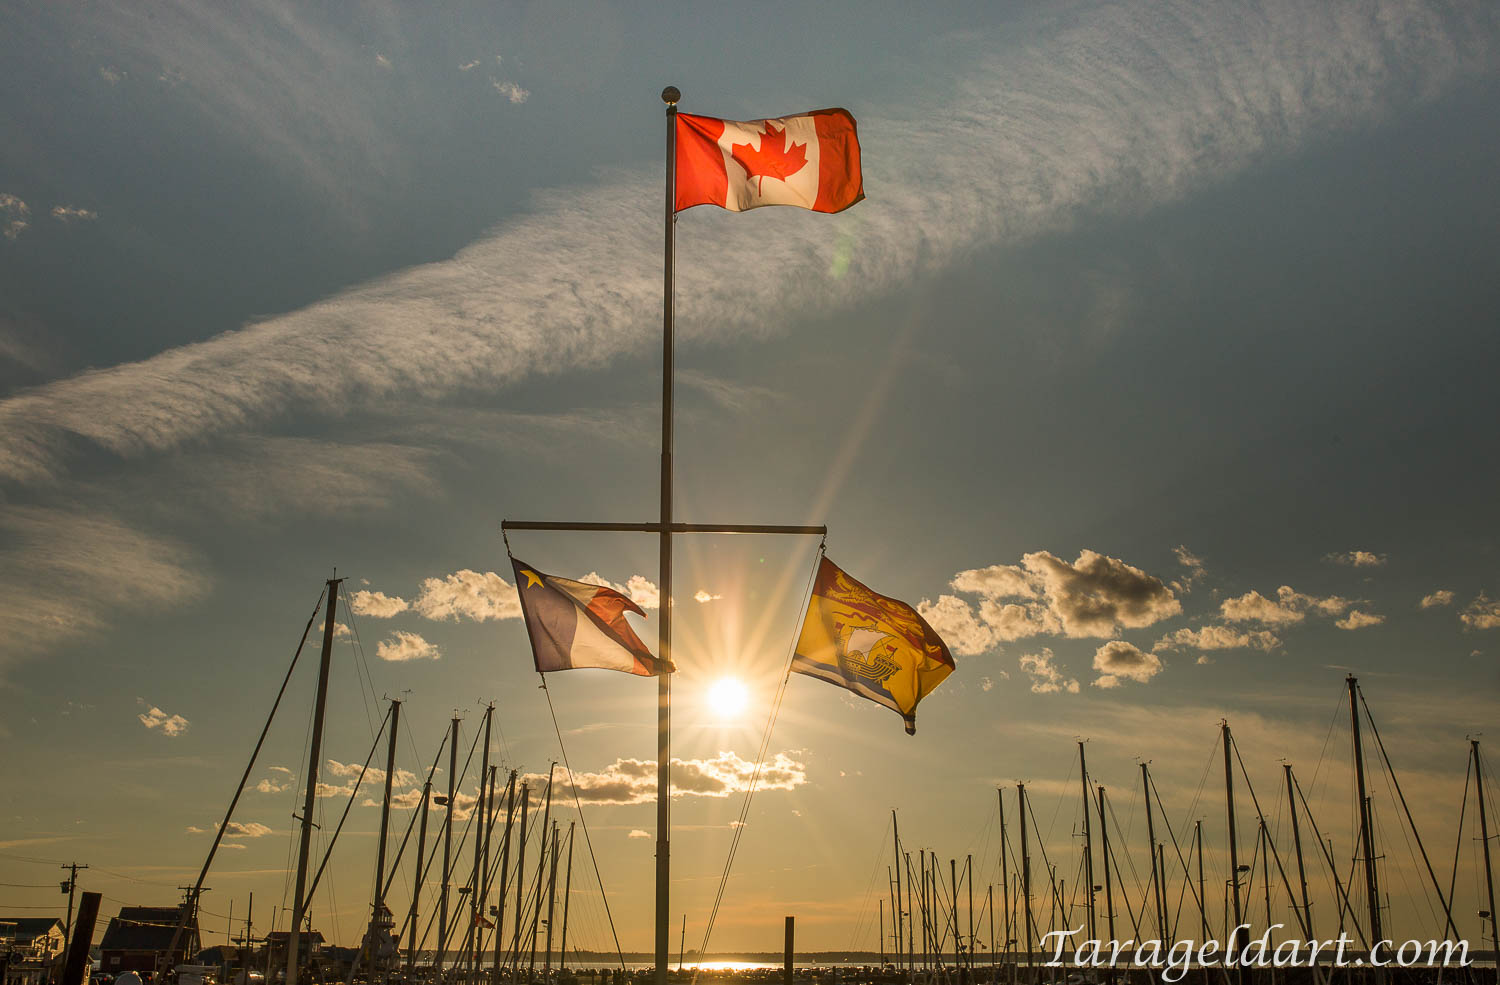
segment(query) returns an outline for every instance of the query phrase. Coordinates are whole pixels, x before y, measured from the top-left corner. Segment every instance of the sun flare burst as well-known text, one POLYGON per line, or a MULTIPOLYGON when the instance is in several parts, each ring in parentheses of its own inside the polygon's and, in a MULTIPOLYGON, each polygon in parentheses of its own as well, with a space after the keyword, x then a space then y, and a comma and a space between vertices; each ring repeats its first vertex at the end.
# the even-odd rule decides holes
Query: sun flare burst
POLYGON ((732 677, 724 677, 714 682, 706 693, 705 700, 707 706, 716 717, 725 720, 738 719, 747 707, 749 700, 748 690, 740 680, 732 677))

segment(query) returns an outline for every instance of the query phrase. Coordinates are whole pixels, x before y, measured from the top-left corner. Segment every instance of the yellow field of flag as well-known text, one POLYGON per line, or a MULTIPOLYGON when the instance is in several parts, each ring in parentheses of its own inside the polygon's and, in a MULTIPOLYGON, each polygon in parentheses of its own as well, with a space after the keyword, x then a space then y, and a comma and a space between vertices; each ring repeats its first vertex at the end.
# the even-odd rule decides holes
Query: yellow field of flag
POLYGON ((957 668, 945 643, 912 606, 874 592, 822 556, 791 670, 828 681, 902 714, 907 734, 914 734, 916 705, 957 668))

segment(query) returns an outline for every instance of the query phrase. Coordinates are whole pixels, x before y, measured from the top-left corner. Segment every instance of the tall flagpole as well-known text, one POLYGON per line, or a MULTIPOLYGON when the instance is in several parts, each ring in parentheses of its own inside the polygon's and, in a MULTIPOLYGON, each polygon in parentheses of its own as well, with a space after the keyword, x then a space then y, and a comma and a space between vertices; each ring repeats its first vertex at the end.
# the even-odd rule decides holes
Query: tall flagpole
MULTIPOLYGON (((680 91, 673 85, 662 90, 667 122, 664 217, 665 221, 663 320, 664 334, 662 380, 662 427, 660 495, 660 585, 658 658, 670 666, 670 635, 672 595, 672 550, 671 546, 674 353, 675 180, 675 122, 680 91)), ((655 977, 657 985, 666 985, 668 972, 670 901, 669 814, 671 783, 671 674, 658 672, 658 754, 655 945, 655 977)))

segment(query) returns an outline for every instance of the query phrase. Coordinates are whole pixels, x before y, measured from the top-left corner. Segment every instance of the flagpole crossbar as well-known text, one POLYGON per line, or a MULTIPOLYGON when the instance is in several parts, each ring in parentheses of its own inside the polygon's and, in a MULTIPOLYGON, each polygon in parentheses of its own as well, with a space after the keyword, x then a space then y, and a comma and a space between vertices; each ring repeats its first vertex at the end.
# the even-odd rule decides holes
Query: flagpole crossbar
MULTIPOLYGON (((634 532, 661 533, 664 526, 658 522, 620 523, 600 522, 535 521, 503 520, 501 526, 502 534, 514 531, 634 532)), ((817 536, 826 537, 828 528, 824 525, 724 524, 686 523, 675 522, 668 525, 671 533, 732 534, 779 534, 817 536)))

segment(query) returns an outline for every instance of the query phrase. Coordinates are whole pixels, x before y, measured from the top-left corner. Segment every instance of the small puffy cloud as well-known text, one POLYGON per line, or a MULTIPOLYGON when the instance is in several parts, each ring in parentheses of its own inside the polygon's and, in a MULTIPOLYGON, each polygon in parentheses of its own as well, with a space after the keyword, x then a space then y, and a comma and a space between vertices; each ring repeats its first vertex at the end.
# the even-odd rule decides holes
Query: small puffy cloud
POLYGON ((953 595, 941 595, 935 603, 923 597, 916 609, 955 654, 967 656, 982 653, 992 648, 998 642, 994 631, 979 621, 968 602, 953 595))
POLYGON ((706 604, 706 603, 722 599, 724 597, 719 594, 712 594, 703 589, 699 589, 693 596, 694 600, 701 604, 706 604))
POLYGON ((1200 654, 1195 661, 1196 664, 1201 666, 1206 665, 1210 665, 1214 663, 1214 659, 1204 654, 1200 654))
POLYGON ((53 218, 64 223, 96 220, 99 215, 95 212, 87 209, 63 205, 55 205, 50 213, 53 218))
POLYGON ((1100 676, 1093 682, 1095 686, 1107 689, 1117 687, 1125 679, 1145 683, 1162 671, 1162 662, 1156 654, 1143 651, 1123 640, 1115 640, 1104 644, 1096 651, 1093 661, 1093 668, 1100 672, 1100 676))
POLYGON ((660 604, 660 595, 657 585, 642 575, 634 574, 623 584, 613 583, 595 571, 574 579, 587 584, 597 585, 609 588, 626 596, 643 609, 658 609, 660 604))
POLYGON ((1332 552, 1324 556, 1324 560, 1333 563, 1353 567, 1376 567, 1384 565, 1388 559, 1386 555, 1360 550, 1353 550, 1345 552, 1332 552))
POLYGON ((467 72, 477 67, 482 63, 477 59, 467 62, 459 63, 458 68, 459 72, 467 72))
MULTIPOLYGON (((554 798, 572 799, 575 787, 581 802, 592 804, 635 804, 649 802, 655 798, 657 764, 653 760, 619 759, 602 770, 593 773, 558 770, 554 798)), ((746 791, 755 772, 755 763, 725 750, 711 759, 673 760, 673 796, 725 798, 746 791)), ((781 752, 762 764, 757 790, 792 790, 807 783, 806 766, 790 753, 781 752)), ((540 796, 546 785, 546 774, 528 774, 522 777, 529 785, 533 797, 540 796)))
POLYGON ((441 578, 428 578, 423 581, 419 595, 411 604, 412 609, 430 620, 458 620, 466 618, 481 622, 496 619, 520 618, 521 611, 515 587, 493 571, 481 574, 472 570, 464 569, 441 578))
POLYGON ((0 234, 10 240, 14 241, 29 224, 30 209, 26 202, 14 195, 0 192, 0 234))
POLYGON ((376 52, 376 65, 382 69, 388 70, 392 68, 392 63, 388 57, 381 53, 376 52))
POLYGON ((531 95, 530 91, 513 82, 492 79, 491 83, 496 92, 507 98, 510 103, 518 105, 526 102, 531 95))
POLYGON ((1385 620, 1385 616, 1371 613, 1367 613, 1357 609, 1352 609, 1345 618, 1335 622, 1336 627, 1346 630, 1355 630, 1382 624, 1385 620))
MULTIPOLYGON (((329 758, 326 762, 327 772, 331 775, 343 778, 353 778, 359 776, 362 768, 360 764, 344 763, 329 758)), ((407 770, 398 768, 393 775, 392 783, 394 787, 401 788, 409 787, 416 782, 415 774, 407 770)), ((383 786, 385 779, 385 770, 372 766, 365 770, 365 782, 383 786)))
POLYGON ((1079 682, 1075 679, 1070 679, 1055 665, 1053 651, 1049 648, 1043 648, 1039 653, 1025 654, 1019 657, 1019 667, 1032 678, 1031 691, 1038 694, 1064 692, 1078 694, 1080 689, 1079 682))
POLYGON ((1249 648, 1270 651, 1281 644, 1281 640, 1268 630, 1242 631, 1229 626, 1217 625, 1208 625, 1197 630, 1183 628, 1162 637, 1154 646, 1153 650, 1188 648, 1203 650, 1215 650, 1249 648))
POLYGON ((627 837, 631 839, 649 839, 651 836, 649 832, 641 829, 633 829, 628 833, 627 837))
POLYGON ((1469 629, 1487 629, 1500 628, 1500 601, 1492 601, 1482 591, 1465 609, 1460 615, 1461 622, 1469 629))
POLYGON ((1418 606, 1424 610, 1439 607, 1444 607, 1452 604, 1455 598, 1455 593, 1450 590, 1438 590, 1423 597, 1418 606))
POLYGON ((1060 622, 1064 633, 1070 637, 1109 636, 1119 627, 1138 628, 1148 626, 1181 612, 1181 605, 1172 591, 1159 579, 1121 560, 1085 549, 1071 564, 1045 550, 1024 555, 1022 561, 1025 568, 1041 581, 1052 612, 1060 622))
POLYGON ((950 582, 951 587, 962 592, 981 595, 991 598, 1013 598, 1034 599, 1039 597, 1040 586, 1031 574, 1017 565, 993 565, 988 567, 958 572, 950 582))
POLYGON ((1297 592, 1289 586, 1284 585, 1277 589, 1277 598, 1273 600, 1261 595, 1258 591, 1251 591, 1242 596, 1225 600, 1221 605, 1221 613, 1225 619, 1234 622, 1257 621, 1267 625, 1279 626, 1302 622, 1309 612, 1329 616, 1339 615, 1353 603, 1338 596, 1316 597, 1297 592))
POLYGON ((112 66, 101 66, 98 70, 99 77, 106 83, 112 86, 116 85, 126 77, 126 73, 111 65, 112 66))
POLYGON ((350 609, 358 615, 384 619, 392 617, 411 608, 407 601, 399 597, 390 596, 378 591, 361 590, 353 593, 349 598, 350 609))
POLYGON ((980 679, 980 686, 982 691, 987 692, 993 689, 995 685, 995 681, 990 676, 985 676, 980 679))
MULTIPOLYGON (((138 720, 149 730, 158 731, 170 737, 176 737, 186 732, 190 726, 190 722, 182 716, 177 714, 169 715, 159 708, 153 705, 145 712, 137 715, 138 720)), ((140 706, 147 707, 146 702, 138 697, 137 701, 140 706)))
POLYGON ((424 659, 436 660, 441 658, 437 647, 415 633, 398 630, 394 632, 391 638, 381 641, 377 647, 377 656, 382 660, 396 662, 424 659))
POLYGON ((296 778, 290 769, 278 766, 269 767, 271 775, 264 777, 256 784, 255 788, 258 792, 268 794, 282 793, 291 788, 296 778))

